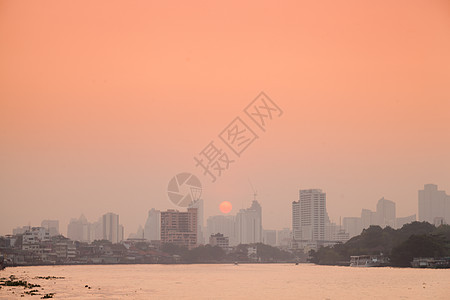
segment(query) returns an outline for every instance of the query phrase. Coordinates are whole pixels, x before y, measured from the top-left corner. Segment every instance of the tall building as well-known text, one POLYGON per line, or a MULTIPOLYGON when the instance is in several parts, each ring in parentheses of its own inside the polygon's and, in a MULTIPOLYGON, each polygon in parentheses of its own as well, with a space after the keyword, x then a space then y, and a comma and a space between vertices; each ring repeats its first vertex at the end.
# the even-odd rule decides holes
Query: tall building
POLYGON ((251 207, 247 209, 242 209, 237 213, 236 218, 236 234, 237 240, 239 244, 245 244, 258 243, 262 242, 263 238, 262 223, 262 210, 261 206, 255 198, 252 203, 251 207))
POLYGON ((55 236, 59 235, 59 221, 57 220, 43 220, 41 223, 41 227, 42 227, 46 228, 49 232, 50 236, 55 236))
POLYGON ((274 246, 276 246, 277 238, 277 234, 276 230, 263 230, 263 243, 267 245, 274 246))
POLYGON ((161 244, 170 243, 180 246, 183 246, 189 249, 196 247, 197 243, 197 208, 188 208, 186 212, 180 212, 176 210, 169 210, 161 212, 161 244))
POLYGON ((433 184, 426 184, 423 190, 419 190, 418 195, 418 213, 419 221, 425 221, 434 224, 436 220, 434 219, 443 219, 443 223, 450 224, 450 196, 447 195, 445 191, 438 190, 438 186, 433 184))
POLYGON ((292 220, 293 236, 296 241, 300 242, 300 246, 304 242, 312 241, 319 242, 325 240, 326 207, 326 193, 324 193, 319 189, 299 190, 299 200, 292 203, 292 220))
POLYGON ((415 214, 410 216, 404 217, 396 218, 396 228, 398 229, 402 228, 405 224, 411 223, 415 221, 416 221, 416 216, 415 214))
POLYGON ((292 232, 290 228, 283 228, 282 230, 278 230, 277 233, 277 244, 275 244, 279 247, 289 247, 292 239, 292 232))
POLYGON ((203 199, 196 199, 198 200, 194 200, 191 204, 189 204, 188 208, 197 208, 197 243, 200 244, 205 244, 204 233, 204 215, 203 210, 204 212, 203 205, 203 199))
POLYGON ((376 225, 376 213, 368 209, 362 209, 361 214, 361 219, 362 229, 366 229, 373 225, 376 225))
POLYGON ((214 216, 210 216, 207 220, 206 233, 208 237, 215 234, 220 233, 229 238, 229 246, 235 246, 238 244, 235 231, 235 216, 227 215, 218 215, 214 216))
POLYGON ((108 213, 103 215, 102 219, 103 235, 103 239, 109 241, 113 243, 118 243, 122 241, 123 239, 123 228, 119 223, 119 215, 112 213, 108 213))
POLYGON ((383 197, 378 201, 376 211, 376 225, 378 225, 383 228, 388 226, 392 228, 395 228, 396 224, 396 204, 392 201, 388 200, 383 197))
POLYGON ((90 234, 89 230, 90 228, 89 224, 85 216, 83 214, 77 219, 71 219, 68 225, 67 233, 67 237, 72 240, 76 241, 89 242, 90 240, 90 234))
POLYGON ((349 238, 351 238, 360 234, 361 234, 363 228, 362 225, 361 218, 357 217, 344 217, 343 220, 343 227, 345 231, 349 234, 349 238))
POLYGON ((161 239, 161 213, 160 211, 153 208, 148 212, 148 216, 144 227, 144 238, 149 241, 156 241, 161 239))

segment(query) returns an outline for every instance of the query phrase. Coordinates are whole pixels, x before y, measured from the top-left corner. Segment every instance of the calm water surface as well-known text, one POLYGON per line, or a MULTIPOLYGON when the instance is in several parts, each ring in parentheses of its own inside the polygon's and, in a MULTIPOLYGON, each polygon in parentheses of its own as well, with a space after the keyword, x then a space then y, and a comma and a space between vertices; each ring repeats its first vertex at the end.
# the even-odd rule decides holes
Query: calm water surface
MULTIPOLYGON (((0 277, 16 276, 42 286, 40 293, 55 293, 55 298, 86 299, 171 299, 175 298, 192 299, 345 299, 450 299, 450 270, 407 269, 385 268, 356 268, 327 266, 283 264, 242 264, 237 266, 225 265, 113 265, 91 266, 49 266, 8 268, 0 272, 0 277), (33 279, 37 276, 47 276, 64 277, 64 279, 33 279)), ((27 298, 40 299, 41 296, 32 296, 26 295, 22 298, 24 289, 20 287, 1 287, 0 292, 0 299, 27 298)))

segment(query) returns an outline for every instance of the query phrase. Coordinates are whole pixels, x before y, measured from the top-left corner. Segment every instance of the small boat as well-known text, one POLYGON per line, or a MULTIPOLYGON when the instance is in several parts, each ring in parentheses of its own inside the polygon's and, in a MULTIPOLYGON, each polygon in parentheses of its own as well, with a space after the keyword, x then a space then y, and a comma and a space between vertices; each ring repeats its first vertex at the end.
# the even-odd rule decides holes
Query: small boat
POLYGON ((411 261, 411 266, 414 268, 450 268, 450 257, 446 257, 442 258, 414 258, 412 262, 411 261))
POLYGON ((382 255, 362 255, 358 256, 351 256, 350 262, 350 266, 353 267, 379 267, 386 266, 390 263, 389 262, 388 258, 382 255))

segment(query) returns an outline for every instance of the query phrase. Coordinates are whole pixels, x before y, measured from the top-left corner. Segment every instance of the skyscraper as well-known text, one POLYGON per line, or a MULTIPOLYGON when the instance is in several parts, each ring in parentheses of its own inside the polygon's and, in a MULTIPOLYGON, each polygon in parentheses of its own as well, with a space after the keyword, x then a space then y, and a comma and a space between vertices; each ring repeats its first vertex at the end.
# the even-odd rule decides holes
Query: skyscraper
POLYGON ((236 218, 236 234, 239 245, 240 244, 260 243, 263 239, 262 222, 262 210, 261 206, 255 198, 252 203, 251 207, 247 209, 242 209, 237 213, 236 218))
POLYGON ((107 240, 113 243, 118 243, 122 241, 123 232, 123 228, 120 228, 119 219, 119 215, 112 213, 108 213, 103 215, 102 221, 103 231, 103 239, 107 240))
POLYGON ((201 199, 197 199, 192 202, 188 207, 191 208, 197 208, 197 243, 199 244, 203 244, 205 243, 204 234, 204 228, 203 209, 203 200, 201 199))
POLYGON ((148 216, 144 227, 144 238, 149 241, 153 241, 160 240, 161 238, 161 213, 160 211, 153 208, 148 212, 148 216))
POLYGON ((324 193, 319 189, 299 190, 299 200, 292 203, 292 220, 293 236, 295 240, 301 243, 311 241, 323 241, 325 237, 326 207, 326 193, 324 193))
POLYGON ((438 190, 438 186, 433 184, 426 184, 423 190, 419 190, 418 195, 418 213, 419 221, 425 221, 434 224, 436 218, 443 218, 445 224, 450 224, 450 196, 447 195, 445 191, 438 190))
POLYGON ((188 208, 186 212, 180 212, 176 210, 169 210, 161 212, 161 244, 170 243, 175 244, 179 246, 183 246, 189 249, 196 247, 197 243, 197 208, 188 208))
POLYGON ((77 219, 71 219, 69 225, 68 223, 67 236, 68 238, 75 241, 89 242, 89 233, 88 235, 89 224, 85 216, 83 214, 77 219))
POLYGON ((396 224, 396 204, 392 201, 388 200, 383 197, 378 201, 376 211, 376 224, 383 228, 387 226, 392 227, 390 228, 395 228, 396 224))

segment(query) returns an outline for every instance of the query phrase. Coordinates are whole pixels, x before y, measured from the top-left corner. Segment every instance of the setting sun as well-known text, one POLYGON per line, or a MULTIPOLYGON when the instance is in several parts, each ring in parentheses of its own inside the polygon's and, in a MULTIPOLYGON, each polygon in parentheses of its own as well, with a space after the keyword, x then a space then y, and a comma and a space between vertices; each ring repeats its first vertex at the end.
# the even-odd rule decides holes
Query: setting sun
POLYGON ((232 204, 228 201, 223 201, 220 205, 219 207, 221 212, 226 214, 230 212, 232 209, 232 204))

